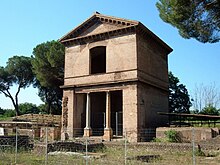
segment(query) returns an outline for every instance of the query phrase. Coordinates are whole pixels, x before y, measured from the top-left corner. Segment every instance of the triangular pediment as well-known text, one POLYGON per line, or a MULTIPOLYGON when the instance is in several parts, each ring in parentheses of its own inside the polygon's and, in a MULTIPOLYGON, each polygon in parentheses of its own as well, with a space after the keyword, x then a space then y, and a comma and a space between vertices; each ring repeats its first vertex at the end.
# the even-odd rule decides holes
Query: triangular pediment
POLYGON ((119 29, 123 27, 123 26, 116 25, 103 22, 97 22, 97 23, 93 25, 80 34, 79 35, 80 37, 84 36, 93 35, 106 32, 119 29))
POLYGON ((150 38, 152 39, 163 47, 170 53, 173 50, 157 36, 141 23, 142 22, 115 17, 103 15, 97 12, 81 24, 59 39, 59 41, 67 46, 67 45, 74 44, 85 44, 85 43, 97 41, 109 38, 109 37, 116 36, 123 34, 134 33, 139 33, 139 35, 148 39, 150 38))
POLYGON ((103 15, 96 12, 96 13, 80 25, 72 30, 60 39, 61 42, 66 40, 75 38, 80 37, 101 34, 99 33, 103 33, 115 30, 132 26, 137 25, 138 25, 139 22, 137 21, 133 21, 125 19, 108 16, 103 15))

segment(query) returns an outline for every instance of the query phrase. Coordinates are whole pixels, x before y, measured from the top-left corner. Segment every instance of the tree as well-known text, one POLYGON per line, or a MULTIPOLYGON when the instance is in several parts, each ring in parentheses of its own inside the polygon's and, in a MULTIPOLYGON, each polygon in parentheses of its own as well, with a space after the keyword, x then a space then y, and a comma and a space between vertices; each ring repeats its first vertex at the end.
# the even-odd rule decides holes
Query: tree
POLYGON ((199 41, 203 43, 209 42, 210 43, 214 43, 219 41, 220 39, 220 0, 158 0, 160 1, 156 3, 156 5, 160 13, 160 18, 165 22, 170 24, 175 27, 179 30, 179 34, 184 38, 188 39, 190 38, 194 38, 199 41))
POLYGON ((62 93, 59 88, 60 87, 55 88, 57 87, 48 87, 38 86, 39 91, 38 94, 42 101, 45 102, 45 108, 47 109, 45 109, 48 114, 61 114, 61 109, 62 103, 61 101, 62 97, 62 93))
POLYGON ((220 92, 215 83, 211 83, 208 85, 202 85, 204 84, 196 85, 195 87, 193 95, 193 106, 195 111, 199 112, 203 110, 205 106, 206 107, 214 107, 218 108, 220 105, 220 92))
POLYGON ((38 107, 40 115, 41 114, 47 114, 46 109, 46 105, 44 104, 40 104, 38 107))
POLYGON ((32 71, 31 59, 30 57, 20 56, 13 56, 13 57, 8 59, 7 65, 4 69, 4 67, 0 67, 0 93, 3 93, 6 97, 10 98, 12 102, 15 109, 16 115, 17 117, 19 114, 18 99, 18 95, 20 91, 23 87, 24 90, 25 88, 30 86, 33 82, 34 78, 32 71), (10 91, 10 89, 13 85, 17 85, 17 90, 14 97, 12 95, 10 91))
POLYGON ((60 88, 61 85, 63 85, 64 75, 64 55, 65 49, 63 45, 57 41, 52 41, 44 43, 43 43, 36 46, 33 51, 33 59, 32 63, 33 67, 33 72, 35 73, 37 81, 36 82, 35 86, 38 87, 39 91, 39 95, 43 101, 47 104, 47 109, 48 113, 52 113, 53 110, 50 108, 53 107, 56 109, 60 109, 61 110, 62 91, 60 88))
POLYGON ((11 109, 5 109, 5 112, 3 116, 8 117, 12 117, 16 116, 15 110, 11 109))
POLYGON ((0 116, 3 115, 4 115, 5 111, 5 110, 0 107, 0 116))
POLYGON ((21 114, 27 114, 31 113, 34 114, 38 114, 39 113, 39 109, 38 108, 35 104, 31 103, 26 103, 28 102, 19 104, 19 110, 21 114))
POLYGON ((219 115, 220 110, 213 106, 209 104, 210 105, 205 106, 202 110, 203 111, 198 112, 201 114, 210 115, 219 115))
POLYGON ((189 109, 191 105, 191 103, 188 92, 186 88, 182 83, 181 85, 179 79, 172 74, 172 72, 169 72, 169 112, 180 113, 189 113, 189 109))

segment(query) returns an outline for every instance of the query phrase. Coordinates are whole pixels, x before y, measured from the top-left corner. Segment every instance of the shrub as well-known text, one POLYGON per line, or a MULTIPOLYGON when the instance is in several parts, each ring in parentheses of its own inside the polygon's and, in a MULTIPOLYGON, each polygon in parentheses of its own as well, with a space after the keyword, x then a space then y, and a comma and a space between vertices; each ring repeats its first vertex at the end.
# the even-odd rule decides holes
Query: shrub
POLYGON ((165 134, 168 141, 169 142, 180 142, 180 138, 178 132, 174 130, 170 129, 172 130, 165 131, 164 134, 165 134))
POLYGON ((163 139, 161 138, 152 138, 154 139, 150 142, 163 142, 163 139))
POLYGON ((13 117, 17 114, 15 114, 15 110, 10 109, 6 109, 5 113, 4 114, 5 117, 13 117))
POLYGON ((199 145, 198 144, 198 148, 195 152, 195 155, 198 156, 205 156, 205 153, 201 150, 201 146, 199 145))

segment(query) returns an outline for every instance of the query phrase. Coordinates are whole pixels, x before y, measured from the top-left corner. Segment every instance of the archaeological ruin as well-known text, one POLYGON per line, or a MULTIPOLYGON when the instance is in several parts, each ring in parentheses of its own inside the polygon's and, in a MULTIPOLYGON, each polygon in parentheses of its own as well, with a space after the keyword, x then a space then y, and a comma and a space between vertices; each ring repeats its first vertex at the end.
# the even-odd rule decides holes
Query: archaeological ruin
POLYGON ((84 137, 97 136, 102 138, 106 141, 110 141, 116 137, 121 137, 126 133, 129 142, 135 142, 144 141, 144 130, 151 129, 161 126, 166 126, 169 117, 158 115, 158 112, 168 112, 168 54, 173 51, 169 46, 158 37, 140 22, 104 15, 96 12, 88 19, 65 35, 59 40, 65 47, 65 56, 64 85, 60 87, 63 89, 63 107, 61 136, 62 140, 69 139, 80 136, 84 137))

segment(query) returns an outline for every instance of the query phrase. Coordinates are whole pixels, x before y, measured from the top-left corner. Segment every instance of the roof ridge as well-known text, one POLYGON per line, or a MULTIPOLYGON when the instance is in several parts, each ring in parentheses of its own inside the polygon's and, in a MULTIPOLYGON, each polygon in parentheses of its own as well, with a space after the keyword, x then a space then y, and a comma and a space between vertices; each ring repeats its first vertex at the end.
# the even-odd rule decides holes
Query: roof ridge
POLYGON ((117 17, 108 15, 102 14, 96 11, 93 15, 101 16, 110 18, 118 20, 121 20, 129 22, 133 22, 137 24, 141 23, 140 22, 140 21, 133 20, 125 18, 117 17))

